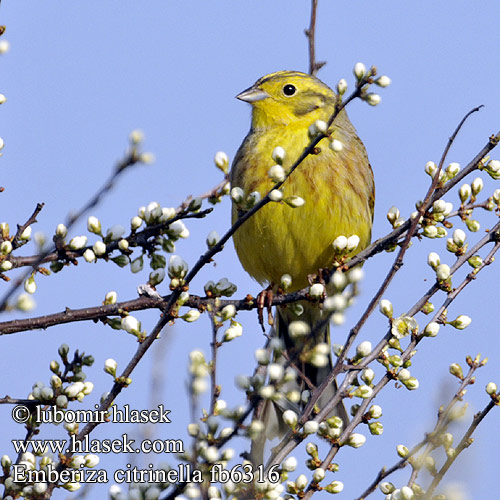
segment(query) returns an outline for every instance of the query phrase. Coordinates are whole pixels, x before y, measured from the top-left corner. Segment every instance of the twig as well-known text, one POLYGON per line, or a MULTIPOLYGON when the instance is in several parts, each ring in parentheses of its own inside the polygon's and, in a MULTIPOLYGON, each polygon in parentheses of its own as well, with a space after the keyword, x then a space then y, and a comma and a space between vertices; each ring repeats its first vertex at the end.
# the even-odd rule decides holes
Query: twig
POLYGON ((310 23, 309 28, 305 29, 305 34, 308 39, 309 55, 309 73, 314 76, 316 75, 319 70, 327 63, 323 61, 316 63, 315 54, 315 35, 316 19, 318 0, 311 0, 311 8, 310 23))
MULTIPOLYGON (((138 155, 137 148, 133 146, 124 159, 116 165, 114 172, 109 179, 104 185, 91 199, 87 204, 74 215, 68 217, 66 226, 68 231, 86 211, 95 206, 100 201, 103 196, 111 190, 118 176, 128 167, 140 161, 140 156, 138 155)), ((10 299, 19 287, 28 277, 33 271, 29 270, 20 278, 13 283, 0 301, 0 311, 4 311, 6 308, 10 299)), ((32 269, 36 270, 46 256, 53 252, 53 249, 49 249, 40 253, 31 265, 32 269)))

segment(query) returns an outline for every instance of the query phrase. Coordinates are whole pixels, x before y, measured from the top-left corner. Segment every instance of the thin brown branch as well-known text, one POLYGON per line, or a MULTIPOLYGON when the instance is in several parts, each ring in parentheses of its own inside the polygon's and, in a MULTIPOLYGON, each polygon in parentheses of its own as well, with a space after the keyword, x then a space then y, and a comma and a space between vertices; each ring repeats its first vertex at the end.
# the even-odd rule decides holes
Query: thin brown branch
POLYGON ((17 226, 17 231, 12 241, 12 246, 14 250, 19 247, 21 243, 21 236, 25 229, 32 224, 36 223, 38 214, 40 213, 44 206, 44 203, 37 203, 35 210, 25 223, 17 226))
MULTIPOLYGON (((92 197, 88 203, 74 215, 69 215, 66 224, 68 230, 75 224, 84 213, 98 204, 104 195, 110 191, 114 185, 118 176, 130 166, 140 161, 140 157, 136 147, 132 147, 127 153, 123 160, 117 164, 113 173, 101 189, 92 197)), ((9 288, 0 301, 0 311, 4 311, 6 308, 10 299, 24 281, 28 278, 32 271, 37 269, 44 260, 45 257, 54 251, 53 247, 41 252, 31 264, 32 270, 28 270, 24 275, 16 280, 9 288)))
POLYGON ((315 76, 319 70, 327 63, 323 61, 317 63, 315 56, 315 33, 317 12, 318 0, 311 0, 311 9, 309 29, 308 27, 305 31, 305 34, 308 39, 309 59, 309 74, 315 76))

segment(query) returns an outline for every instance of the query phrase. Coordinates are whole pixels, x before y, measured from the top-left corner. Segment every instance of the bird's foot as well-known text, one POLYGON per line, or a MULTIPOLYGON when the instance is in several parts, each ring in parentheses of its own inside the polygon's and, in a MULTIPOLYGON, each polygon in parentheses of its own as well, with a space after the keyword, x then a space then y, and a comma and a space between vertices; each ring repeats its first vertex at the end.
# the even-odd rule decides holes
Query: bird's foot
POLYGON ((259 323, 261 326, 264 333, 265 331, 263 312, 264 308, 267 308, 268 316, 268 324, 271 325, 274 323, 272 315, 272 305, 274 294, 272 285, 269 285, 266 289, 259 293, 256 299, 259 323))

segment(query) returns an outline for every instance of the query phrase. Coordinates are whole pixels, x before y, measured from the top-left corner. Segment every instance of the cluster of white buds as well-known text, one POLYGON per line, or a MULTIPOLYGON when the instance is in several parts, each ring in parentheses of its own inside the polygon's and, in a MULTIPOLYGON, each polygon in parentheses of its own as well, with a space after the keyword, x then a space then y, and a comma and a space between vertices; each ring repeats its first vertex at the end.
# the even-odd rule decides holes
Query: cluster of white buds
POLYGON ((441 199, 434 201, 432 208, 432 216, 433 220, 437 222, 441 222, 451 213, 453 209, 453 205, 451 202, 447 202, 441 199))
POLYGON ((383 482, 380 486, 380 490, 386 495, 386 500, 412 500, 415 498, 415 494, 411 488, 407 486, 403 486, 402 488, 397 488, 391 483, 387 482, 383 482))
POLYGON ((391 333, 396 339, 400 339, 410 334, 410 333, 414 334, 418 333, 419 327, 417 322, 414 317, 406 316, 402 316, 393 319, 392 322, 391 333))
POLYGON ((237 290, 237 286, 226 278, 222 278, 216 283, 212 282, 214 281, 209 281, 204 285, 204 289, 207 296, 212 297, 216 297, 225 296, 229 297, 233 295, 237 290))
MULTIPOLYGON (((424 169, 427 174, 432 178, 434 178, 438 170, 438 168, 436 164, 432 161, 428 161, 426 164, 424 169)), ((444 174, 442 170, 441 170, 439 174, 439 181, 443 181, 444 174)))
POLYGON ((354 234, 348 237, 341 235, 336 238, 335 239, 332 244, 334 251, 338 254, 347 254, 355 250, 358 246, 360 242, 359 236, 354 234))
POLYGON ((189 268, 187 263, 178 255, 172 255, 169 260, 168 267, 168 274, 171 279, 171 287, 175 288, 183 283, 183 280, 187 273, 189 268))
POLYGON ((209 367, 202 352, 198 350, 190 352, 189 360, 190 359, 189 369, 192 379, 191 377, 190 389, 192 394, 196 396, 201 394, 207 390, 208 386, 206 379, 209 373, 209 367))
POLYGON ((310 138, 314 138, 320 135, 326 135, 328 130, 328 126, 326 122, 322 120, 317 120, 309 126, 308 133, 310 138))
POLYGON ((342 432, 343 422, 341 418, 336 416, 333 416, 324 421, 319 424, 318 433, 321 436, 327 438, 331 438, 335 439, 339 438, 342 432))
POLYGON ((400 216, 400 212, 398 208, 394 206, 393 206, 388 210, 387 215, 387 219, 391 225, 394 229, 401 226, 405 221, 405 219, 404 218, 400 216))

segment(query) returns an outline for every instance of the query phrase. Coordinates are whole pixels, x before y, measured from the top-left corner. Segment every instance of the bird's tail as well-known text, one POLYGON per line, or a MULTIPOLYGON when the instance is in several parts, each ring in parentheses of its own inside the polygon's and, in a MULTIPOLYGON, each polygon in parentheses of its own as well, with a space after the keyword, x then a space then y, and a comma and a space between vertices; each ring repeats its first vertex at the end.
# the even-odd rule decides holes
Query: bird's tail
MULTIPOLYGON (((262 464, 266 440, 283 437, 289 429, 283 421, 282 416, 284 411, 292 410, 299 415, 307 402, 308 395, 323 382, 333 367, 330 340, 330 331, 329 322, 320 328, 317 328, 322 319, 322 310, 315 304, 308 302, 302 302, 303 312, 298 316, 291 307, 278 307, 275 317, 274 326, 274 335, 282 341, 284 349, 283 354, 275 359, 275 363, 289 364, 294 367, 297 375, 293 382, 288 382, 280 388, 280 393, 300 395, 300 399, 283 397, 277 400, 266 400, 260 414, 256 416, 264 423, 265 429, 263 435, 252 442, 251 459, 255 466, 262 464)), ((321 410, 337 392, 337 385, 335 380, 323 393, 315 405, 321 410)), ((329 416, 337 416, 341 418, 345 426, 349 421, 347 412, 341 400, 329 416)))

